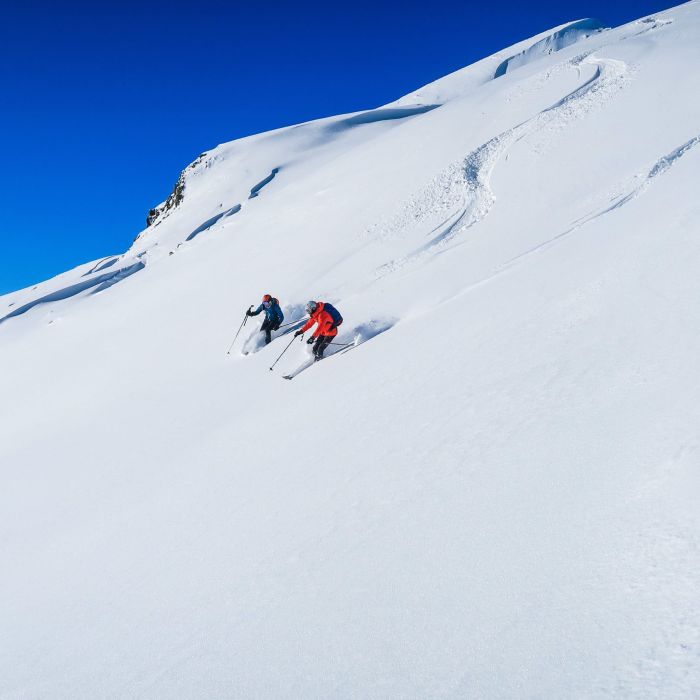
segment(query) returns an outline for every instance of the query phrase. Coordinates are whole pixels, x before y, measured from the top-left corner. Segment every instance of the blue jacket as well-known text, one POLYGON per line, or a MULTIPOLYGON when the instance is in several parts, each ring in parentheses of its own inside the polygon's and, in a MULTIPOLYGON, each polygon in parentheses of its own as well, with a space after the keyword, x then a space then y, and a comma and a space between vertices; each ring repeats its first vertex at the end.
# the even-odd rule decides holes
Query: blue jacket
POLYGON ((266 319, 275 323, 280 324, 284 321, 284 316, 277 299, 273 298, 270 304, 269 308, 265 309, 264 305, 260 304, 258 308, 254 311, 250 312, 251 317, 260 314, 263 310, 265 313, 266 319))

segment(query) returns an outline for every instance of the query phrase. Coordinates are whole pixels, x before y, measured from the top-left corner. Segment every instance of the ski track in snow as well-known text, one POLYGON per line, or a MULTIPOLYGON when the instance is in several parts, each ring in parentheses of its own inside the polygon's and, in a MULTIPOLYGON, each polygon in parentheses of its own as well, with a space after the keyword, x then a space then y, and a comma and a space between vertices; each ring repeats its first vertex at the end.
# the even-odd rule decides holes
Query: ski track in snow
POLYGON ((592 220, 619 208, 638 197, 651 187, 657 177, 663 174, 667 171, 682 157, 689 151, 700 143, 700 134, 692 138, 669 153, 660 158, 646 174, 636 178, 642 177, 642 182, 628 193, 617 198, 612 205, 600 211, 585 217, 577 222, 575 228, 579 228, 592 220))
MULTIPOLYGON (((320 140, 323 144, 327 143, 328 139, 354 127, 389 121, 398 121, 423 114, 438 108, 440 104, 432 104, 412 107, 382 108, 359 113, 349 117, 333 121, 322 129, 320 140)), ((214 216, 203 223, 188 235, 184 242, 189 242, 202 233, 212 228, 222 220, 240 212, 246 203, 239 203, 230 209, 214 216)), ((263 189, 269 185, 284 167, 280 165, 272 168, 269 174, 251 188, 247 199, 252 200, 258 197, 263 189)), ((303 127, 303 124, 293 128, 303 127)))
POLYGON ((523 138, 555 123, 563 126, 584 116, 610 99, 613 94, 621 89, 627 79, 627 66, 623 61, 607 58, 597 58, 591 53, 581 55, 562 65, 579 69, 582 64, 595 64, 594 75, 573 91, 555 103, 524 122, 503 132, 477 148, 460 161, 451 165, 430 182, 420 194, 406 204, 401 211, 388 221, 373 227, 372 233, 381 237, 391 237, 425 223, 430 217, 442 211, 443 221, 427 234, 433 238, 412 253, 384 264, 375 272, 378 278, 402 268, 407 264, 421 259, 437 247, 443 247, 457 236, 485 219, 497 199, 491 187, 491 179, 494 168, 512 146, 523 138))
MULTIPOLYGON (((370 228, 369 233, 382 238, 392 238, 421 224, 440 213, 442 221, 429 231, 430 241, 407 255, 390 261, 376 269, 375 278, 379 279, 410 264, 421 260, 438 246, 445 247, 454 237, 484 220, 495 204, 496 198, 490 184, 494 168, 514 143, 546 127, 556 125, 563 127, 572 121, 583 117, 595 108, 603 105, 629 81, 628 66, 622 60, 595 57, 595 53, 603 49, 604 45, 559 64, 546 71, 546 77, 555 71, 573 67, 580 71, 583 64, 596 64, 596 70, 593 76, 565 97, 528 120, 500 134, 477 148, 459 162, 454 163, 437 176, 416 196, 404 204, 400 212, 389 219, 370 228)), ((654 178, 663 172, 688 150, 697 144, 697 136, 658 161, 640 186, 603 211, 594 214, 554 238, 508 261, 499 270, 573 232, 589 221, 623 205, 640 195, 650 186, 654 178)), ((673 24, 672 18, 647 17, 639 21, 640 31, 625 38, 634 38, 673 24)), ((542 79, 540 74, 532 79, 542 79)))
MULTIPOLYGON (((391 317, 377 318, 353 327, 349 332, 341 330, 332 343, 331 351, 321 359, 325 360, 337 355, 342 355, 390 329, 397 323, 398 319, 391 317)), ((287 379, 292 379, 315 364, 314 359, 310 358, 283 376, 287 379)))
POLYGON ((658 177, 669 171, 677 161, 694 148, 700 144, 700 133, 670 152, 658 159, 645 175, 637 175, 635 179, 643 178, 642 182, 626 194, 618 196, 610 206, 581 218, 568 229, 512 258, 498 267, 491 273, 485 277, 471 284, 452 298, 456 298, 467 292, 488 282, 510 270, 534 254, 543 252, 553 247, 570 235, 600 217, 613 212, 636 199, 649 189, 658 177))
POLYGON ((598 50, 603 37, 512 73, 464 100, 458 93, 475 82, 468 71, 447 87, 458 94, 447 108, 390 132, 390 112, 343 119, 338 134, 358 123, 375 125, 312 155, 304 129, 333 142, 328 121, 225 147, 221 170, 204 174, 184 207, 130 252, 92 262, 8 297, 0 319, 3 494, 3 630, 1 698, 239 697, 646 698, 700 698, 700 520, 697 505, 700 423, 699 320, 695 189, 700 161, 699 89, 700 0, 684 28, 681 19, 657 46, 656 18, 627 26, 613 35, 645 34, 636 45, 598 50), (295 338, 309 295, 334 302, 347 318, 319 366, 304 338, 295 338), (243 307, 271 284, 287 317, 272 345, 265 346, 259 316, 241 319, 243 307), (379 240, 355 240, 366 224, 395 221, 398 228, 376 231, 379 240), (394 259, 407 267, 372 286, 379 265, 394 259), (85 299, 145 267, 149 271, 91 303, 85 299), (280 250, 273 266, 258 251, 272 243, 280 250), (388 184, 367 177, 392 168, 397 180, 388 184), (425 195, 418 218, 400 207, 425 195), (245 213, 218 220, 237 201, 245 213), (5 325, 7 317, 54 300, 5 325), (323 458, 302 450, 306 439, 323 458), (262 185, 279 163, 278 178, 262 185))
MULTIPOLYGON (((622 61, 595 57, 592 51, 550 68, 547 72, 568 67, 579 69, 582 64, 596 64, 596 70, 593 76, 568 95, 524 122, 497 135, 439 174, 416 196, 406 203, 398 214, 372 227, 368 233, 384 238, 393 237, 427 222, 431 217, 440 216, 441 222, 427 233, 431 239, 412 253, 385 263, 374 272, 377 279, 419 261, 439 247, 444 247, 457 236, 485 219, 497 200, 491 186, 491 179, 494 168, 512 146, 523 138, 553 123, 564 125, 587 114, 591 109, 603 103, 616 91, 622 88, 628 68, 622 61)), ((594 219, 618 208, 639 196, 652 184, 653 180, 698 143, 700 136, 692 139, 658 161, 640 184, 607 208, 584 217, 564 232, 507 262, 499 270, 506 268, 515 261, 547 246, 575 231, 594 219)), ((40 304, 67 298, 97 285, 95 292, 105 289, 141 269, 140 265, 133 265, 100 278, 101 282, 93 280, 57 291, 27 303, 0 319, 1 323, 40 304)), ((431 111, 439 104, 399 110, 371 110, 334 125, 333 129, 378 120, 374 113, 380 113, 380 119, 395 119, 431 111)), ((223 220, 240 212, 243 204, 237 205, 205 221, 186 237, 185 242, 191 241, 223 220)), ((644 28, 627 38, 636 37, 672 24, 673 20, 650 17, 638 21, 644 28)), ((261 190, 273 180, 280 170, 280 165, 250 190, 249 199, 255 199, 261 190)), ((109 256, 100 260, 84 277, 112 266, 119 260, 119 256, 109 256)))
POLYGON ((644 194, 654 183, 658 177, 670 170, 677 161, 700 143, 700 133, 681 145, 655 162, 648 172, 644 175, 636 175, 635 180, 642 179, 641 183, 623 195, 619 195, 610 206, 585 216, 575 222, 574 225, 550 239, 522 253, 505 263, 501 269, 509 267, 515 262, 552 246, 566 237, 600 217, 615 211, 644 194))

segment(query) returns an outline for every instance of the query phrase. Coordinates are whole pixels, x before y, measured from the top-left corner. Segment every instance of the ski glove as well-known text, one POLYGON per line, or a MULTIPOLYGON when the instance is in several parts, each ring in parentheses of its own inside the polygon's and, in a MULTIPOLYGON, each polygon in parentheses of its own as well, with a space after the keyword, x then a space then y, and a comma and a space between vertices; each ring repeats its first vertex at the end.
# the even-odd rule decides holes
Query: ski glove
POLYGON ((307 341, 307 344, 311 345, 312 344, 315 342, 316 338, 315 339, 312 335, 307 341))
POLYGON ((299 330, 295 332, 294 336, 296 337, 302 335, 303 335, 303 331, 299 330))

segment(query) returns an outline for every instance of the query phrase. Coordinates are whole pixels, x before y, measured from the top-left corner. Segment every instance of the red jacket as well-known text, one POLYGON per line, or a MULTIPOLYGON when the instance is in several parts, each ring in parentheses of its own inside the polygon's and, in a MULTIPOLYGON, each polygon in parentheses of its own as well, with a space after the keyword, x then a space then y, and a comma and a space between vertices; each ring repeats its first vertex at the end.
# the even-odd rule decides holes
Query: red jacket
POLYGON ((316 338, 322 335, 327 336, 336 336, 338 331, 330 314, 324 310, 324 302, 319 302, 316 309, 307 322, 301 329, 302 333, 308 331, 315 323, 318 324, 313 336, 316 338))

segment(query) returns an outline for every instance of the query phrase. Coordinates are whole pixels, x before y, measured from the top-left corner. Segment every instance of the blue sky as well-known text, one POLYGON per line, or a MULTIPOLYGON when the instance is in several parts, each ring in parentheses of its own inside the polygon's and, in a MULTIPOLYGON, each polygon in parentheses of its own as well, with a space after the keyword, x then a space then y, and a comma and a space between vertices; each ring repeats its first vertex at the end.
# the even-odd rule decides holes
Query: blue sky
POLYGON ((40 281, 82 262, 125 250, 143 226, 147 210, 167 197, 180 171, 203 150, 242 136, 314 118, 375 107, 517 41, 564 22, 592 15, 614 26, 675 4, 657 0, 584 1, 418 2, 380 1, 264 3, 200 0, 196 2, 36 2, 32 0, 5 0, 0 28, 0 149, 0 294, 40 281))

